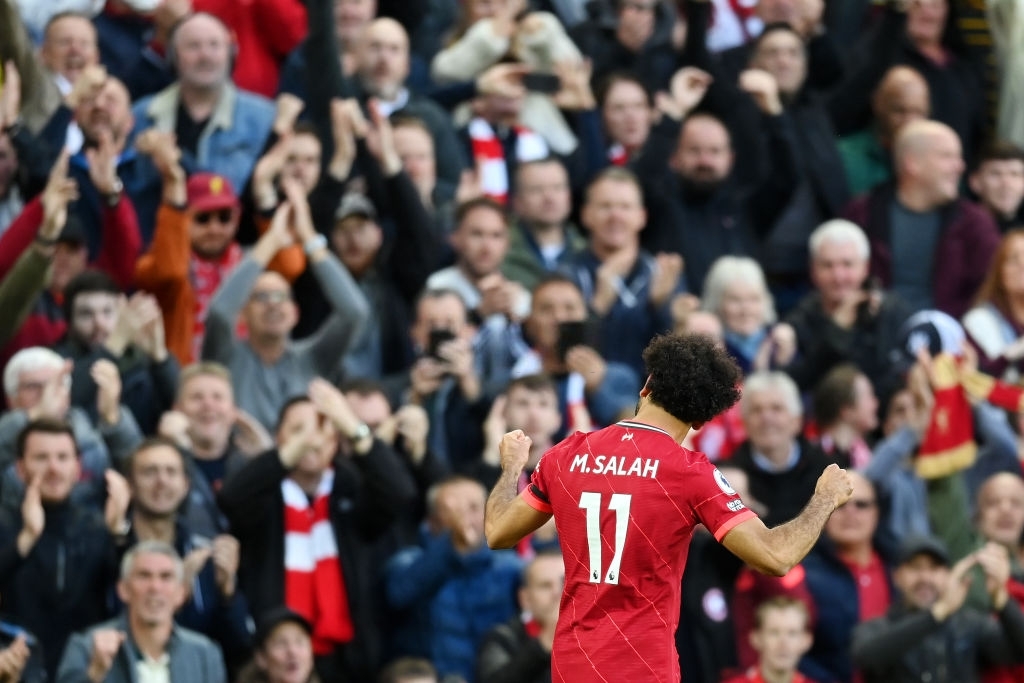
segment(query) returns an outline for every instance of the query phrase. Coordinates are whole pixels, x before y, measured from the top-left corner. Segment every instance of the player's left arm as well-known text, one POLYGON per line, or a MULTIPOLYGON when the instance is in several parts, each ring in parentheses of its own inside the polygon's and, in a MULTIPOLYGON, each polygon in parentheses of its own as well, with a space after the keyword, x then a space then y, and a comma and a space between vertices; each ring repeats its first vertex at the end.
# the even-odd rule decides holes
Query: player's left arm
POLYGON ((513 546, 528 534, 534 531, 548 521, 552 515, 546 501, 537 500, 538 508, 526 501, 528 496, 537 497, 528 488, 521 497, 517 493, 518 483, 524 466, 529 456, 531 441, 522 431, 518 430, 505 434, 500 445, 502 473, 488 499, 485 514, 485 535, 490 548, 508 548, 513 546))

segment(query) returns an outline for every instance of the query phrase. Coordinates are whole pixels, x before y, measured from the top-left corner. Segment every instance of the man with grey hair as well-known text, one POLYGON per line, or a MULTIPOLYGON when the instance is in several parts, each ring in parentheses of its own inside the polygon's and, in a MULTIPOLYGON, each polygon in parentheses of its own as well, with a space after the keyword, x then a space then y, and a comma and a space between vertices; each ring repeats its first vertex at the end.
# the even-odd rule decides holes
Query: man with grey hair
MULTIPOLYGON (((169 36, 168 59, 177 74, 177 80, 162 91, 137 101, 133 112, 137 133, 152 127, 164 132, 173 132, 183 155, 182 165, 190 172, 196 169, 207 170, 226 177, 234 188, 244 188, 270 134, 275 114, 273 104, 265 98, 239 90, 230 79, 234 51, 230 29, 218 18, 209 13, 197 12, 180 21, 169 36)), ((152 186, 159 186, 155 167, 149 180, 152 186)))
POLYGON ((749 375, 744 384, 740 406, 743 423, 748 438, 727 461, 728 465, 743 470, 748 476, 751 495, 767 508, 762 516, 766 525, 770 527, 793 518, 798 515, 813 495, 818 478, 831 461, 820 448, 806 440, 801 434, 803 410, 799 390, 791 378, 781 371, 761 371, 749 375))
MULTIPOLYGON (((10 410, 0 417, 0 471, 5 470, 15 460, 17 435, 32 420, 46 418, 67 421, 73 430, 79 450, 85 481, 100 484, 108 467, 122 463, 142 440, 142 433, 130 410, 121 404, 121 378, 116 366, 104 358, 91 365, 90 374, 96 384, 97 419, 95 423, 83 409, 70 405, 72 363, 46 347, 30 347, 15 354, 4 369, 4 389, 10 410)), ((2 497, 20 494, 23 484, 9 470, 3 474, 2 497)))
POLYGON ((809 238, 810 274, 814 288, 786 318, 796 333, 798 352, 795 360, 786 368, 802 391, 807 391, 832 368, 843 363, 852 363, 870 379, 877 392, 887 395, 896 389, 899 378, 889 353, 897 345, 900 328, 911 312, 907 304, 896 295, 882 289, 877 278, 869 278, 870 244, 862 229, 848 220, 834 219, 821 224, 809 238))
POLYGON ((172 546, 160 541, 145 541, 126 552, 122 561, 117 593, 126 606, 125 613, 117 619, 100 624, 71 638, 64 652, 56 678, 59 683, 69 683, 87 680, 108 683, 125 683, 152 681, 201 681, 205 683, 219 683, 227 680, 222 654, 218 646, 204 636, 175 625, 174 614, 185 598, 184 567, 181 558, 172 546))

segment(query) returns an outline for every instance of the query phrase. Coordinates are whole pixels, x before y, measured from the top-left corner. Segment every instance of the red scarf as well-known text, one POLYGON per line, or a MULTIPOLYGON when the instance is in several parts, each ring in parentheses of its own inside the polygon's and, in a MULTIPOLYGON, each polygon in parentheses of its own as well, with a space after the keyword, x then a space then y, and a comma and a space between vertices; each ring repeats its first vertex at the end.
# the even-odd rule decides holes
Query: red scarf
POLYGON ((337 644, 351 641, 354 634, 346 588, 338 557, 337 546, 329 516, 330 503, 329 498, 334 483, 334 471, 328 468, 324 473, 312 504, 299 486, 290 479, 283 480, 281 486, 285 509, 285 604, 309 620, 313 627, 313 650, 318 655, 330 654, 337 644))
MULTIPOLYGON (((481 118, 475 118, 470 122, 467 130, 470 138, 474 165, 478 170, 480 186, 484 195, 502 204, 507 201, 509 186, 508 170, 504 149, 491 124, 481 118)), ((513 129, 516 135, 516 162, 536 161, 549 155, 548 145, 541 137, 532 131, 516 125, 513 129)))
POLYGON ((924 434, 915 459, 915 468, 918 475, 925 479, 944 477, 970 466, 975 460, 977 449, 974 439, 971 407, 961 382, 959 360, 951 354, 941 353, 932 360, 933 370, 932 387, 934 399, 930 422, 924 434))
POLYGON ((969 398, 984 400, 997 407, 1018 412, 1024 409, 1024 389, 1001 381, 977 371, 964 368, 960 359, 948 353, 942 353, 933 358, 933 391, 935 400, 930 423, 922 440, 915 462, 916 473, 925 479, 945 476, 970 466, 975 460, 977 446, 974 440, 973 420, 969 398))
POLYGON ((629 155, 623 145, 616 143, 609 148, 608 153, 608 161, 614 166, 626 166, 629 160, 629 155))
MULTIPOLYGON (((240 262, 243 256, 243 251, 237 242, 232 241, 229 246, 221 256, 213 259, 204 259, 192 252, 190 258, 191 285, 195 294, 196 307, 194 319, 192 353, 194 359, 200 359, 203 339, 205 331, 205 320, 209 302, 222 282, 240 262)), ((244 329, 240 325, 241 336, 244 336, 244 329)))

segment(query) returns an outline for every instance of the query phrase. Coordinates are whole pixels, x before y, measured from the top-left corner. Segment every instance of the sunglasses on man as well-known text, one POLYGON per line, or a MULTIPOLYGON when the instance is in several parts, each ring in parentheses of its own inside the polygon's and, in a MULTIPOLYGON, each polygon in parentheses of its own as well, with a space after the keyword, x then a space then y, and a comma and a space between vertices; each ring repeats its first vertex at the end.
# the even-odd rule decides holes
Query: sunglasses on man
POLYGON ((219 210, 199 212, 194 215, 194 219, 198 224, 205 225, 214 220, 222 224, 226 224, 232 221, 234 214, 234 210, 229 208, 219 210))

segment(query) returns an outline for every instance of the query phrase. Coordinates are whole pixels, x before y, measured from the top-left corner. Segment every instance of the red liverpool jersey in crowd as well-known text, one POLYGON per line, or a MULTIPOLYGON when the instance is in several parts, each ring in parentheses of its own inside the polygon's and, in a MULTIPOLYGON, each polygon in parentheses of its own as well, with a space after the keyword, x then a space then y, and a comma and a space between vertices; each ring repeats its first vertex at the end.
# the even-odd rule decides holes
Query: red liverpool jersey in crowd
POLYGON ((644 424, 626 420, 596 432, 574 434, 543 455, 523 496, 534 509, 554 515, 567 572, 552 656, 552 682, 608 681, 678 682, 680 677, 675 637, 680 611, 681 582, 693 527, 702 523, 720 540, 736 525, 756 516, 746 508, 720 472, 701 454, 681 447, 666 431, 644 424))

